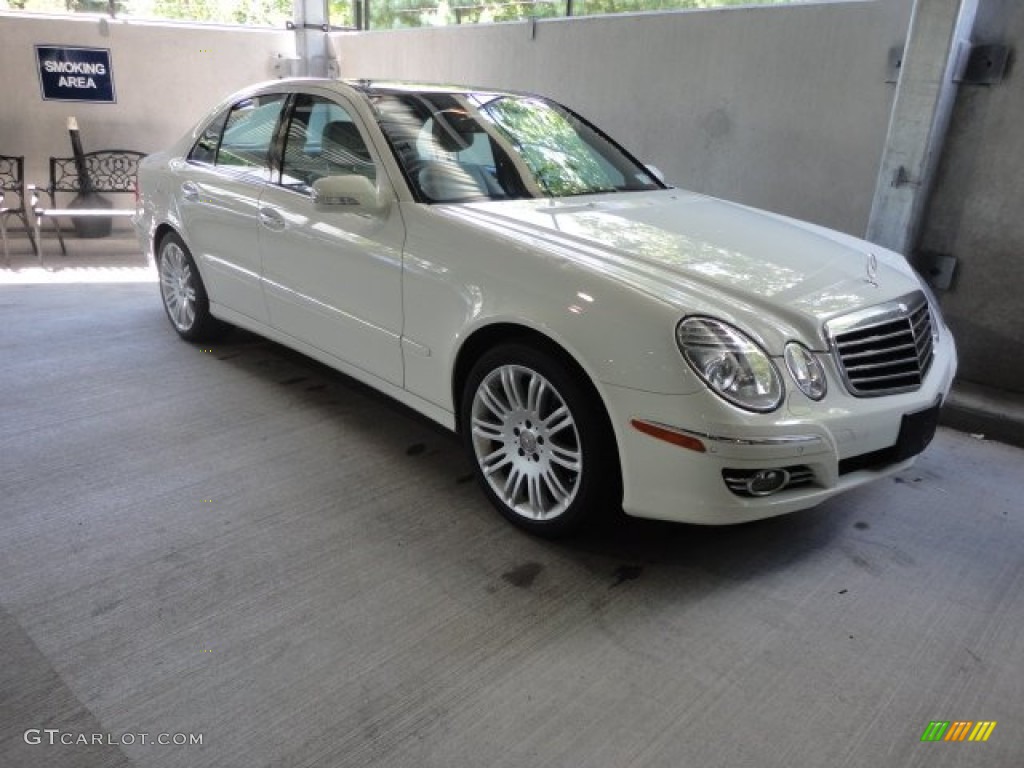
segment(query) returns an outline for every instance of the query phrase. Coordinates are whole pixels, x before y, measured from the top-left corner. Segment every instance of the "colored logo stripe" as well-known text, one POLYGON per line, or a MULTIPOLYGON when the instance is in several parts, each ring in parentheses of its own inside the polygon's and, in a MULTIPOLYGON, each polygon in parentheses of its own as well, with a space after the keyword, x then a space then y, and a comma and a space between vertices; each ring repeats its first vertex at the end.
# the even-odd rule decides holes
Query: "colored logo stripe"
POLYGON ((988 741, 998 721, 930 721, 921 737, 921 742, 936 742, 940 741, 957 742, 967 741, 983 742, 988 741))
POLYGON ((972 721, 954 721, 946 734, 944 741, 962 741, 966 738, 973 723, 972 721))
POLYGON ((992 733, 997 723, 996 721, 979 721, 972 732, 969 738, 969 741, 976 741, 983 742, 988 740, 992 733))

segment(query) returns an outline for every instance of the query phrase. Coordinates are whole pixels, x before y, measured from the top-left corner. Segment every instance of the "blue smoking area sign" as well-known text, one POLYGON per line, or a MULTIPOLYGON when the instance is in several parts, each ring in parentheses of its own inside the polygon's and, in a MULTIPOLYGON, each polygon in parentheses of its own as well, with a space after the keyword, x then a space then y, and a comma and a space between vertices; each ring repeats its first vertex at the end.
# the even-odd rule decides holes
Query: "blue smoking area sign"
POLYGON ((116 98, 109 49, 80 47, 37 45, 36 50, 41 91, 43 100, 83 102, 116 103, 116 98))

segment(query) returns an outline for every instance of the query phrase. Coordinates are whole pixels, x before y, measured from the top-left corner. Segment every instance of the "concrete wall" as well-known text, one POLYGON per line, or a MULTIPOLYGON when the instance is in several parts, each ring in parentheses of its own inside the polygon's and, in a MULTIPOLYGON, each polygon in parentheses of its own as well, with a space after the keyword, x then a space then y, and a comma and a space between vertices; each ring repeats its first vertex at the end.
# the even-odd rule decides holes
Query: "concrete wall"
POLYGON ((895 87, 886 83, 888 50, 904 42, 912 0, 855 0, 780 7, 760 7, 552 20, 476 26, 338 34, 335 38, 342 76, 459 82, 536 91, 563 101, 602 126, 644 160, 655 164, 677 185, 807 219, 860 236, 864 235, 895 87))
MULTIPOLYGON (((904 42, 913 0, 839 0, 801 5, 552 20, 540 22, 331 35, 343 76, 464 82, 537 91, 554 96, 595 120, 679 185, 818 222, 861 236, 865 229, 895 87, 886 81, 888 49, 904 42)), ((214 102, 244 84, 272 77, 271 55, 294 55, 294 34, 285 31, 175 25, 0 13, 0 153, 26 155, 29 180, 45 184, 48 156, 70 154, 65 118, 77 116, 87 149, 122 147, 154 152, 180 135, 214 102), (41 101, 33 45, 47 43, 111 48, 118 102, 115 106, 41 101)), ((960 258, 958 279, 942 301, 960 342, 963 378, 1024 393, 1024 318, 1018 298, 1024 294, 1024 187, 1018 180, 1024 175, 1024 97, 1012 65, 1007 82, 992 87, 962 86, 920 247, 960 258)), ((1024 38, 1024 4, 1017 0, 981 0, 975 39, 1013 44, 1024 38)))
MULTIPOLYGON (((961 378, 1024 393, 1024 182, 1024 98, 1019 69, 1012 63, 1006 80, 994 86, 961 85, 944 154, 939 169, 920 244, 925 251, 956 256, 959 264, 953 287, 943 298, 944 310, 960 344, 961 378)), ((1019 56, 1024 33, 1024 4, 1017 0, 981 0, 973 41, 1010 44, 1019 56)))
MULTIPOLYGON (((778 8, 752 8, 553 20, 538 23, 532 35, 530 23, 333 35, 343 75, 465 82, 540 91, 561 99, 608 129, 644 159, 659 166, 673 183, 808 219, 863 235, 894 88, 885 82, 887 50, 904 39, 912 0, 847 0, 778 8)), ((48 156, 70 154, 65 118, 77 115, 86 149, 118 147, 152 151, 178 137, 211 103, 240 86, 271 77, 270 56, 294 54, 293 33, 281 31, 0 14, 0 101, 0 153, 26 155, 29 179, 45 182, 48 156), (40 96, 33 46, 44 43, 111 48, 118 104, 106 105, 43 102, 40 96)))
MULTIPOLYGON (((148 153, 162 148, 183 134, 209 107, 234 90, 256 81, 271 78, 271 56, 275 54, 294 55, 294 36, 286 31, 242 29, 207 26, 163 25, 116 21, 101 22, 99 18, 59 18, 0 13, 0 154, 26 156, 26 178, 42 186, 47 182, 49 156, 71 156, 66 117, 77 116, 85 151, 111 148, 134 149, 148 153), (117 104, 70 103, 42 100, 33 46, 41 44, 110 48, 117 104)), ((132 201, 114 200, 121 208, 132 201)))

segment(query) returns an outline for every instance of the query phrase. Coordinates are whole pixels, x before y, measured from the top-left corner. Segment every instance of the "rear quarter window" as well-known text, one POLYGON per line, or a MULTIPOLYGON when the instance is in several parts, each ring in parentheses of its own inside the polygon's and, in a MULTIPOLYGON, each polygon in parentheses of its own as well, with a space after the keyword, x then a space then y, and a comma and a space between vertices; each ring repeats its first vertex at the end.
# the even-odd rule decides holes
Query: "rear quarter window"
POLYGON ((285 103, 285 94, 269 94, 246 99, 233 105, 224 117, 213 120, 203 132, 190 152, 188 159, 193 162, 231 169, 256 172, 262 176, 267 172, 270 151, 278 121, 285 103))

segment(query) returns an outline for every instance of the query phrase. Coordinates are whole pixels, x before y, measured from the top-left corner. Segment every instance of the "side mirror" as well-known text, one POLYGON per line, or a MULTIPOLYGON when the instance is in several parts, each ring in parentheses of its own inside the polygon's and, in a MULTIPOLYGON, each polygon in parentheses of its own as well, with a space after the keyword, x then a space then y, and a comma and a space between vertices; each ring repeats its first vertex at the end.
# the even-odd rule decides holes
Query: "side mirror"
POLYGON ((317 209, 323 211, 343 211, 347 209, 352 212, 373 214, 381 212, 385 207, 381 201, 376 187, 364 176, 356 174, 329 176, 315 180, 312 185, 312 200, 317 209))

